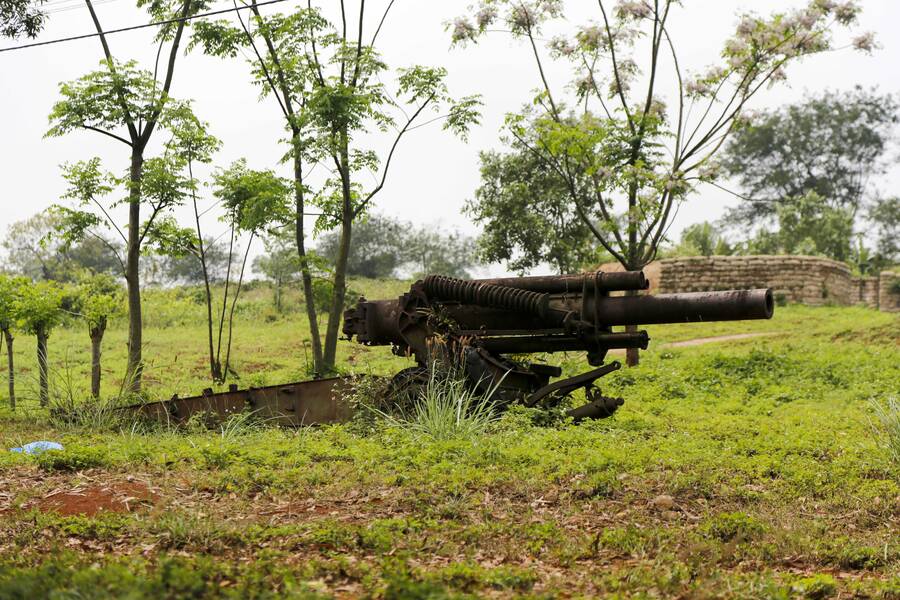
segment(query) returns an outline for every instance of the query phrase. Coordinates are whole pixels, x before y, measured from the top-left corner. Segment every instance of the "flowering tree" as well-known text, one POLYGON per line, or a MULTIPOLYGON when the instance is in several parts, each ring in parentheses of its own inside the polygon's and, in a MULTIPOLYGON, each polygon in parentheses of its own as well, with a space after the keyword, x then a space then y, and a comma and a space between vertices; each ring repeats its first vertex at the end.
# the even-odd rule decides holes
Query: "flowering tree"
MULTIPOLYGON (((507 115, 506 130, 513 142, 524 145, 566 181, 568 201, 602 247, 627 269, 640 269, 654 258, 679 205, 700 182, 714 182, 718 174, 714 157, 740 122, 749 101, 764 88, 785 79, 785 67, 803 57, 835 49, 831 31, 854 24, 859 10, 854 3, 814 0, 803 9, 775 13, 767 17, 745 14, 714 65, 692 75, 681 62, 669 26, 670 13, 681 3, 676 0, 597 1, 597 21, 581 24, 568 34, 545 41, 542 33, 563 23, 563 0, 484 0, 468 14, 451 24, 454 44, 473 42, 498 29, 523 42, 534 61, 540 84, 533 103, 518 113, 507 115), (577 74, 567 85, 555 85, 548 76, 547 61, 565 61, 577 74), (667 103, 658 89, 665 76, 675 83, 676 96, 667 103)), ((860 49, 872 49, 872 37, 864 36, 854 42, 860 49)), ((636 362, 636 352, 630 355, 629 364, 636 362)))

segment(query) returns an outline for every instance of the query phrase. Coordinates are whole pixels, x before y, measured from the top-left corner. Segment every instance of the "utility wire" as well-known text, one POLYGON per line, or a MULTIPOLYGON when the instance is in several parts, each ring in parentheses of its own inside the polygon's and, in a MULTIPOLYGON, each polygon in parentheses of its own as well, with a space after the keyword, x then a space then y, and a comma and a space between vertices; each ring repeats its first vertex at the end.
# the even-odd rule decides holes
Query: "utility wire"
MULTIPOLYGON (((107 35, 180 22, 185 21, 228 13, 250 8, 250 5, 245 5, 190 16, 170 19, 106 31, 102 34, 107 35)), ((101 36, 101 33, 93 33, 74 36, 4 48, 0 48, 0 53, 78 40, 101 36)), ((287 0, 266 0, 253 5, 257 7, 283 2, 287 0)))

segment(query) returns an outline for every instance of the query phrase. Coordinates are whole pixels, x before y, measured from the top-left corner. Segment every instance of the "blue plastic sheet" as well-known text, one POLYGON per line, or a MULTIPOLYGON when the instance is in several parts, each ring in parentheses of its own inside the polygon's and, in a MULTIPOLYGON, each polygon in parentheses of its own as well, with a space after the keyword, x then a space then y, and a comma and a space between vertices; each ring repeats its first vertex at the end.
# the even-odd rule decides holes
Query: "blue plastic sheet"
POLYGON ((37 455, 50 450, 63 450, 63 447, 60 443, 51 441, 38 441, 26 444, 21 447, 11 448, 10 451, 14 452, 23 453, 29 455, 37 455))

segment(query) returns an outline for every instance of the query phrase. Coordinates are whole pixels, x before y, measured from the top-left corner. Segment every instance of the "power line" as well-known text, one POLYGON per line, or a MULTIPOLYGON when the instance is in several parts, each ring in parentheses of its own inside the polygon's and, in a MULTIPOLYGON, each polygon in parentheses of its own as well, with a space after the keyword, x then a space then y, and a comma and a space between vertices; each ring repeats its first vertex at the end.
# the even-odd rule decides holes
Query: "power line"
MULTIPOLYGON (((258 7, 287 1, 285 0, 267 0, 253 5, 246 5, 213 11, 185 17, 176 18, 116 29, 103 32, 104 35, 108 35, 151 27, 169 24, 228 13, 250 8, 254 6, 258 7)), ((4 48, 0 48, 0 53, 78 40, 96 37, 102 34, 96 32, 94 33, 74 36, 4 48)))

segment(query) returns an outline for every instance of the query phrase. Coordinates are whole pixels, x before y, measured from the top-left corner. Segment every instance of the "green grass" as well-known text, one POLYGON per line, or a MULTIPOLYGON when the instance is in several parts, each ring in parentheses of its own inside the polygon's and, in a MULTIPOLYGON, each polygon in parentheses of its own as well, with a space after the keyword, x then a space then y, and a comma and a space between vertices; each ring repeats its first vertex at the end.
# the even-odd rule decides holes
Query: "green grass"
MULTIPOLYGON (((0 448, 40 439, 59 439, 67 449, 36 458, 0 452, 0 598, 74 597, 201 598, 328 597, 424 598, 503 597, 900 598, 900 465, 893 461, 873 407, 896 397, 900 385, 900 320, 895 316, 857 308, 779 307, 773 321, 651 327, 652 346, 637 369, 624 369, 601 381, 606 394, 622 395, 627 401, 613 418, 574 426, 563 422, 544 427, 534 411, 515 409, 489 425, 486 435, 434 437, 388 423, 374 428, 356 424, 286 431, 235 423, 223 430, 183 432, 55 426, 29 400, 18 414, 0 413, 0 448), (130 511, 62 516, 47 506, 62 490, 90 495, 104 489, 132 497, 137 483, 150 489, 150 498, 128 500, 130 511), (781 335, 691 347, 664 347, 665 342, 745 332, 777 332, 781 335)), ((302 343, 306 330, 299 312, 277 317, 266 305, 266 289, 251 292, 235 342, 242 383, 305 378, 302 343)), ((147 301, 158 322, 147 327, 150 395, 184 394, 206 387, 202 332, 194 304, 184 307, 185 321, 176 324, 177 309, 147 301)), ((409 364, 383 349, 340 345, 342 371, 390 373, 409 364)), ((86 379, 87 333, 73 329, 54 333, 50 357, 59 365, 68 352, 72 380, 86 379)), ((124 365, 124 332, 115 328, 106 347, 110 387, 124 365)), ((356 282, 366 297, 393 297, 404 284, 356 282)), ((544 357, 572 374, 586 367, 582 357, 573 354, 544 357)), ((19 364, 30 370, 30 346, 19 364)))

